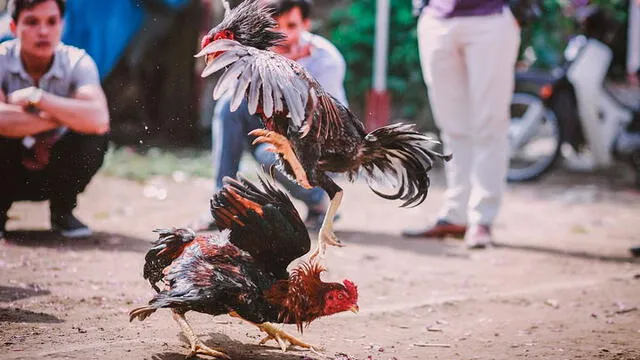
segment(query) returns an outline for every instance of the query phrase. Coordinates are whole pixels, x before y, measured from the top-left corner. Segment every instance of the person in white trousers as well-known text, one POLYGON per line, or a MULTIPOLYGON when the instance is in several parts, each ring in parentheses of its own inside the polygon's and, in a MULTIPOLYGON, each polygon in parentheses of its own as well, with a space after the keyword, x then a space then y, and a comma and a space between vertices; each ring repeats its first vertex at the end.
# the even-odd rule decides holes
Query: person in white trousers
POLYGON ((436 223, 425 229, 405 230, 402 235, 412 237, 431 237, 464 236, 468 248, 483 248, 492 242, 491 227, 498 213, 505 188, 509 157, 508 135, 510 104, 514 87, 514 74, 520 40, 520 28, 505 2, 500 0, 431 0, 430 4, 423 10, 418 23, 418 39, 423 75, 429 91, 430 101, 436 124, 440 128, 445 152, 453 154, 453 159, 445 165, 446 181, 445 201, 436 223))

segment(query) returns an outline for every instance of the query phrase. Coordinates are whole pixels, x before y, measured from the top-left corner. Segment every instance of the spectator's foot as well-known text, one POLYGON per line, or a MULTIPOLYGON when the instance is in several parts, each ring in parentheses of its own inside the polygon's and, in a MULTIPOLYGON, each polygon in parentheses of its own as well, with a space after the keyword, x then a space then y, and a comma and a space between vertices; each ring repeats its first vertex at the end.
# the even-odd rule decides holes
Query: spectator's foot
MULTIPOLYGON (((325 216, 326 211, 321 211, 309 209, 307 216, 304 222, 308 230, 314 232, 318 232, 320 229, 325 216)), ((340 220, 340 214, 336 214, 334 217, 334 222, 340 220)))
POLYGON ((476 225, 469 228, 464 237, 465 243, 468 249, 483 249, 492 244, 492 239, 491 230, 490 226, 484 225, 476 225))
POLYGON ((441 219, 436 222, 436 224, 425 228, 415 229, 406 229, 402 231, 402 236, 406 237, 417 238, 444 238, 448 236, 452 237, 461 238, 465 236, 466 226, 451 223, 445 220, 441 219))
POLYGON ((217 231, 218 228, 210 213, 206 212, 208 213, 202 215, 188 226, 190 228, 196 232, 211 231, 217 231))
POLYGON ((71 213, 65 214, 51 214, 51 224, 52 230, 59 232, 63 236, 67 238, 81 238, 88 237, 92 235, 92 230, 86 225, 79 220, 71 213))

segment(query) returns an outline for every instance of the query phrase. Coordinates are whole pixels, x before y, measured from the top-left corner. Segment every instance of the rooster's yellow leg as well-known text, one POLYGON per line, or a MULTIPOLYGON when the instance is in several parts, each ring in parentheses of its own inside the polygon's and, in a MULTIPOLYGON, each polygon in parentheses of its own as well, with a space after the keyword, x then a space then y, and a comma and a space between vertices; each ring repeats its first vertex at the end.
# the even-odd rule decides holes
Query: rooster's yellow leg
POLYGON ((256 326, 263 332, 264 332, 268 335, 259 341, 259 345, 262 345, 270 340, 275 340, 279 344, 282 351, 285 352, 290 345, 308 349, 314 353, 318 354, 316 347, 302 341, 271 324, 267 322, 259 324, 250 321, 242 318, 241 316, 234 311, 233 311, 228 313, 232 317, 239 318, 256 326))
POLYGON ((217 359, 230 359, 230 357, 224 353, 220 351, 210 348, 203 343, 196 335, 183 314, 173 311, 172 315, 174 320, 176 321, 181 328, 182 331, 188 339, 190 343, 190 347, 191 351, 186 358, 190 358, 198 354, 211 356, 217 359))
POLYGON ((304 169, 295 154, 288 139, 284 136, 273 131, 262 129, 257 129, 249 132, 249 135, 258 137, 253 141, 253 145, 260 143, 269 143, 274 147, 268 151, 281 154, 283 158, 290 166, 299 185, 307 189, 311 189, 312 187, 309 183, 306 173, 304 169))
POLYGON ((275 340, 280 346, 282 351, 285 352, 291 344, 292 345, 311 350, 312 352, 317 353, 316 347, 313 346, 287 333, 283 330, 279 329, 272 324, 267 322, 268 323, 256 324, 259 329, 268 335, 259 342, 260 346, 270 340, 275 340))
POLYGON ((341 247, 345 246, 337 238, 333 230, 333 221, 338 208, 340 206, 343 194, 343 191, 338 191, 331 200, 329 208, 326 213, 318 235, 318 247, 312 254, 310 257, 311 261, 319 255, 325 256, 327 245, 341 247))

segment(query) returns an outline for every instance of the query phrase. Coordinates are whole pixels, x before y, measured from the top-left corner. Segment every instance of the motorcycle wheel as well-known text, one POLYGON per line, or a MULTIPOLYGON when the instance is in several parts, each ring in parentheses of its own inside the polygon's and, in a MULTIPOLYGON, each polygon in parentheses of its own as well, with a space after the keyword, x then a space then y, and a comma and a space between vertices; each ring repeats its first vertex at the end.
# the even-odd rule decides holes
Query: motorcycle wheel
POLYGON ((516 92, 512 98, 511 107, 511 121, 509 129, 510 156, 507 180, 511 182, 522 182, 535 180, 550 170, 554 165, 559 157, 562 141, 561 129, 557 118, 552 110, 546 107, 542 99, 534 94, 522 92, 516 92))

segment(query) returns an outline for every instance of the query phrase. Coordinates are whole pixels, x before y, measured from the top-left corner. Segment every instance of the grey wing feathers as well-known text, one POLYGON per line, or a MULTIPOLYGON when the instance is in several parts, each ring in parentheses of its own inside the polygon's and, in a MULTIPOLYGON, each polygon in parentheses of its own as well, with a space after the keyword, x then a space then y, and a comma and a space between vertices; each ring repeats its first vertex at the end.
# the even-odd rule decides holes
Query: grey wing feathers
POLYGON ((299 129, 305 119, 305 110, 309 96, 310 82, 300 74, 304 72, 298 64, 270 51, 260 50, 242 45, 232 40, 217 40, 208 45, 197 56, 202 56, 219 52, 224 52, 213 59, 203 71, 202 76, 206 77, 226 67, 228 67, 218 81, 213 93, 214 99, 219 99, 221 95, 227 91, 232 91, 231 110, 236 110, 245 96, 247 96, 249 113, 255 114, 260 104, 265 117, 271 117, 275 113, 281 113, 287 110, 294 129, 299 129))

